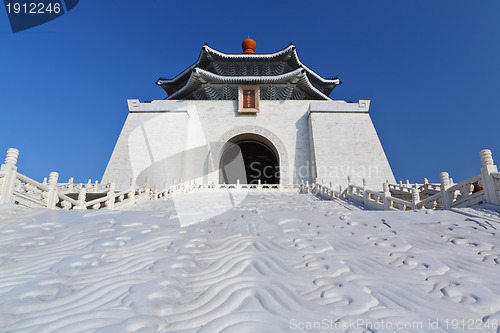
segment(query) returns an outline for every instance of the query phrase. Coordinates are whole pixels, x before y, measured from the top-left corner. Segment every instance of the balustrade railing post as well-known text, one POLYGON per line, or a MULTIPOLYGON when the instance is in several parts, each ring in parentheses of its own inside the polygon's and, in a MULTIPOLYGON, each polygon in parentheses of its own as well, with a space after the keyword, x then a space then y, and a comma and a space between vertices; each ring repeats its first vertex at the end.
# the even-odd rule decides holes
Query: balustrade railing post
POLYGON ((168 200, 169 188, 168 182, 165 182, 164 190, 164 194, 163 198, 164 200, 168 200))
POLYGON ((17 159, 20 151, 14 148, 8 148, 6 156, 5 163, 0 166, 0 171, 5 172, 5 176, 0 179, 0 204, 9 203, 13 201, 13 196, 17 175, 17 159))
POLYGON ((491 204, 500 205, 500 200, 498 195, 496 192, 495 184, 495 180, 492 175, 493 173, 497 173, 498 171, 497 167, 494 163, 491 151, 488 149, 483 149, 480 153, 482 167, 481 170, 482 183, 484 188, 486 201, 491 204))
POLYGON ((158 198, 158 194, 157 187, 156 183, 153 187, 153 192, 152 190, 153 196, 153 200, 157 200, 158 198))
POLYGON ((145 178, 145 191, 149 197, 150 194, 149 179, 147 175, 145 178))
POLYGON ((390 200, 387 198, 391 197, 390 189, 389 184, 390 183, 387 182, 383 183, 383 198, 384 210, 389 210, 390 206, 390 200))
POLYGON ((364 177, 363 180, 363 201, 366 206, 368 203, 368 198, 367 185, 367 181, 364 177))
POLYGON ((440 175, 440 179, 441 187, 440 185, 441 193, 441 197, 442 207, 444 209, 450 209, 451 207, 451 202, 449 193, 447 191, 450 186, 449 178, 449 174, 446 172, 441 172, 440 175))
POLYGON ((109 186, 108 190, 106 204, 105 202, 106 207, 112 210, 114 210, 115 198, 115 183, 111 182, 110 184, 109 182, 109 186))
POLYGON ((135 186, 135 180, 133 177, 130 182, 130 186, 128 194, 128 199, 130 200, 131 204, 135 203, 135 195, 136 191, 135 186))
POLYGON ((349 175, 347 178, 347 185, 348 183, 347 192, 347 198, 350 198, 352 194, 351 179, 351 178, 349 175))
POLYGON ((81 183, 79 187, 78 200, 78 206, 77 206, 73 209, 78 209, 82 210, 86 209, 86 188, 82 186, 82 184, 81 183))
POLYGON ((51 172, 49 175, 48 185, 50 189, 47 196, 47 207, 52 210, 55 209, 56 205, 57 204, 59 200, 57 194, 57 186, 59 174, 56 172, 51 172))
POLYGON ((417 205, 420 201, 420 195, 418 191, 417 184, 415 184, 415 188, 412 189, 412 209, 416 209, 417 207, 417 205))
POLYGON ((72 176, 70 179, 69 177, 67 189, 71 192, 74 191, 74 179, 72 176))
POLYGON ((237 178, 236 189, 240 189, 241 188, 240 184, 240 180, 238 179, 237 178))

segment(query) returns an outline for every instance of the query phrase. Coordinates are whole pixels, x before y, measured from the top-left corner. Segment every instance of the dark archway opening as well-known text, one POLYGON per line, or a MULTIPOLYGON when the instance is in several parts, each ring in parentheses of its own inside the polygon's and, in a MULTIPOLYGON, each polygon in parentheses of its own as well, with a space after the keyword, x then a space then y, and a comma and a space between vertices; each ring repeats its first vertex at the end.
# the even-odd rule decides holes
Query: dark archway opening
POLYGON ((232 139, 231 141, 227 143, 222 155, 220 162, 220 183, 229 184, 236 184, 239 179, 241 184, 258 184, 259 180, 263 184, 279 184, 280 180, 279 169, 279 161, 277 153, 271 143, 263 138, 257 138, 247 135, 243 135, 232 139))

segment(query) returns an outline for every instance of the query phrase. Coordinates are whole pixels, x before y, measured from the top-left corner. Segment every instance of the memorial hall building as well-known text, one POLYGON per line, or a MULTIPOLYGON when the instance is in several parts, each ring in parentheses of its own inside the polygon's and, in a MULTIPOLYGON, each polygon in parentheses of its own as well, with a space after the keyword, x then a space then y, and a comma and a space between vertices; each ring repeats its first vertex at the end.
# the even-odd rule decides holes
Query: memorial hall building
POLYGON ((129 113, 103 176, 103 182, 114 182, 117 189, 128 189, 132 178, 138 185, 147 182, 152 186, 190 182, 201 184, 271 184, 292 185, 305 181, 346 186, 348 176, 353 184, 361 184, 364 178, 369 188, 379 189, 384 181, 395 182, 393 174, 369 114, 370 100, 350 103, 332 98, 332 91, 342 82, 337 78, 324 78, 300 62, 295 45, 291 45, 275 53, 259 54, 255 52, 256 44, 251 38, 242 42, 243 54, 227 54, 204 45, 196 62, 172 79, 160 77, 156 83, 166 92, 166 99, 142 102, 136 99, 128 100, 129 113))

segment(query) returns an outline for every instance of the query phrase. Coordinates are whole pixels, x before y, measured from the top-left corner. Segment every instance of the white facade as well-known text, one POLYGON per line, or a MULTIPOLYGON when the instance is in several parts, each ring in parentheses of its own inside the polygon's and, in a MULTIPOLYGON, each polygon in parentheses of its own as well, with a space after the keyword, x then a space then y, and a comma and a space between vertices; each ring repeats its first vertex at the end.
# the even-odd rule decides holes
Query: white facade
POLYGON ((301 180, 327 182, 346 187, 348 175, 353 183, 361 184, 364 177, 367 181, 367 187, 380 190, 384 181, 395 182, 391 169, 368 113, 370 101, 361 100, 357 103, 347 103, 342 101, 286 100, 261 100, 259 114, 239 114, 237 100, 160 100, 142 104, 137 100, 128 100, 129 113, 103 177, 103 182, 114 182, 117 189, 126 189, 133 178, 139 185, 145 183, 162 188, 166 183, 171 184, 188 181, 207 184, 220 182, 219 167, 222 154, 227 142, 238 135, 253 134, 253 138, 271 143, 278 156, 281 184, 298 184, 301 180))

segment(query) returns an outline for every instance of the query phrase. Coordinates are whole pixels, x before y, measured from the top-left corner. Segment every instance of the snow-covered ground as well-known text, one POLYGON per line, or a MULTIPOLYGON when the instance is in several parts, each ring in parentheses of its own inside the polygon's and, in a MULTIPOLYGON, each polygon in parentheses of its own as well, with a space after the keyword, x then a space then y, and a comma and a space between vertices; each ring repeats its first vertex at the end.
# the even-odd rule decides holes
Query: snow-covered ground
POLYGON ((354 332, 496 332, 500 319, 500 233, 500 223, 494 222, 495 216, 479 218, 448 211, 385 212, 363 211, 349 204, 319 200, 310 195, 290 194, 251 194, 233 208, 224 193, 193 193, 175 200, 149 202, 133 211, 54 211, 7 206, 0 209, 0 331, 7 332, 354 332), (190 223, 179 222, 179 210, 191 217, 190 223))

